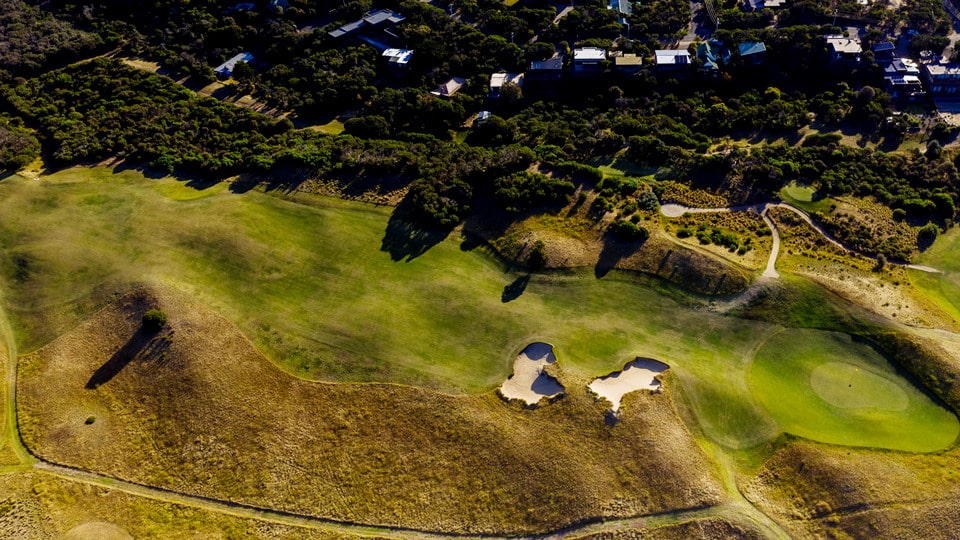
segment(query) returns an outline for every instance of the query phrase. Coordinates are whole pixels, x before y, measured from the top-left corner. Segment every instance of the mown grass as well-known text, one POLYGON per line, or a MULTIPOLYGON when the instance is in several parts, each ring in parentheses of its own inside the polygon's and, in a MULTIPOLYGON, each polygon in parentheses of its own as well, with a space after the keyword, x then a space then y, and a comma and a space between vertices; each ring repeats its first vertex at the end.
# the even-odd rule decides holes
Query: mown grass
POLYGON ((945 448, 955 441, 960 430, 956 416, 937 404, 897 374, 888 361, 867 345, 853 341, 848 335, 822 331, 793 329, 781 332, 770 338, 758 351, 748 376, 752 393, 773 416, 783 431, 807 438, 828 443, 927 452, 945 448))
POLYGON ((24 352, 31 352, 67 330, 133 283, 171 283, 223 314, 283 369, 300 377, 336 381, 396 382, 451 392, 478 392, 492 389, 508 376, 513 357, 531 341, 553 343, 567 373, 584 380, 615 371, 635 356, 653 357, 671 365, 698 421, 710 437, 728 447, 741 448, 758 444, 777 434, 775 424, 751 396, 745 377, 753 350, 778 327, 763 318, 782 324, 836 328, 852 315, 833 311, 824 321, 809 322, 823 303, 815 290, 798 298, 799 304, 771 303, 772 311, 795 313, 786 319, 760 316, 752 321, 702 310, 699 301, 680 301, 614 271, 597 280, 590 271, 534 276, 518 299, 504 303, 504 288, 517 278, 480 250, 468 250, 457 234, 428 243, 389 217, 392 209, 323 198, 290 200, 253 191, 240 196, 218 187, 196 192, 173 179, 147 180, 133 171, 118 173, 105 169, 72 169, 35 181, 13 177, 0 184, 0 263, 10 291, 7 301, 24 352))
POLYGON ((944 234, 940 236, 932 246, 917 257, 916 263, 931 266, 941 271, 941 273, 932 273, 916 271, 912 271, 908 274, 912 285, 913 285, 957 321, 960 322, 960 256, 960 229, 954 227, 944 234))
POLYGON ((836 205, 836 201, 829 197, 819 197, 812 186, 799 184, 794 180, 780 190, 780 196, 786 201, 810 213, 823 212, 828 212, 832 205, 836 205))

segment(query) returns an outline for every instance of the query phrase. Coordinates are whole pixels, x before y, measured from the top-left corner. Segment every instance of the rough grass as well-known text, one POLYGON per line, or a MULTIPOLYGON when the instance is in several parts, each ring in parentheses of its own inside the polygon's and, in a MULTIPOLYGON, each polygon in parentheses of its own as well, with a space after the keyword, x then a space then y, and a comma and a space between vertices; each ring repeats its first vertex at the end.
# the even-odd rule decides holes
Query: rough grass
POLYGON ((950 538, 954 532, 954 525, 960 518, 960 480, 955 465, 960 456, 956 449, 940 454, 915 455, 850 448, 839 448, 796 441, 786 446, 767 461, 756 476, 746 482, 743 491, 749 499, 774 518, 795 537, 872 538, 950 538))
POLYGON ((312 530, 235 517, 210 511, 134 496, 117 490, 70 481, 45 472, 27 471, 0 475, 0 537, 12 539, 55 539, 72 538, 66 534, 85 524, 101 522, 113 524, 137 539, 202 538, 243 539, 247 538, 272 539, 344 539, 350 537, 329 532, 312 530))
POLYGON ((748 378, 752 392, 776 420, 783 431, 814 440, 838 444, 927 452, 939 450, 952 444, 960 431, 960 423, 952 413, 938 405, 897 374, 887 360, 866 344, 854 342, 848 335, 812 330, 787 330, 770 338, 758 351, 748 378))
MULTIPOLYGON (((276 370, 230 323, 201 306, 176 294, 158 294, 142 291, 121 299, 38 352, 23 358, 18 396, 23 436, 27 446, 46 459, 175 490, 348 521, 452 531, 489 532, 530 532, 557 528, 590 518, 623 517, 714 505, 723 499, 717 478, 674 411, 669 386, 666 394, 631 394, 625 399, 621 421, 610 427, 604 420, 605 404, 595 401, 581 384, 568 385, 567 397, 534 411, 503 402, 492 392, 461 397, 405 386, 378 384, 328 384, 302 381, 276 370), (155 305, 169 314, 169 328, 159 335, 138 335, 142 312, 155 305), (92 414, 98 419, 91 425, 83 421, 92 414)), ((563 384, 578 378, 563 372, 557 374, 563 384)))

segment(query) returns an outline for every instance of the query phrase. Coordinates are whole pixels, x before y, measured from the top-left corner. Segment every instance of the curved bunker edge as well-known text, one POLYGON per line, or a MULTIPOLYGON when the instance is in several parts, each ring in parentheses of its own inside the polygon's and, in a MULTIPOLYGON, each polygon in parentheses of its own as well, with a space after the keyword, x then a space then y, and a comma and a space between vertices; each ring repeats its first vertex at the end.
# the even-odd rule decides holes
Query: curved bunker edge
POLYGON ((566 389, 553 377, 544 371, 544 367, 557 361, 552 345, 541 342, 533 342, 520 352, 514 362, 513 372, 498 389, 499 395, 508 400, 522 400, 528 405, 537 405, 542 398, 552 398, 562 395, 566 389))
POLYGON ((648 390, 654 392, 662 392, 662 385, 658 378, 661 373, 670 368, 668 364, 653 359, 638 357, 626 364, 623 369, 595 379, 587 387, 600 398, 605 399, 611 403, 611 411, 617 414, 623 396, 630 392, 640 390, 648 390))

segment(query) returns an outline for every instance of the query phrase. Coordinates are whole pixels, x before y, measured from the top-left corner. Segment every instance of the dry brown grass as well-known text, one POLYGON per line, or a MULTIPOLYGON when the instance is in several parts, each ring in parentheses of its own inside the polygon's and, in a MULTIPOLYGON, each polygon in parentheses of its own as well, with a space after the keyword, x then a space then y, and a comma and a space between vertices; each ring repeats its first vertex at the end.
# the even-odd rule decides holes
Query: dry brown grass
POLYGON ((69 538, 68 533, 94 529, 91 524, 101 523, 113 525, 101 527, 101 531, 111 529, 122 531, 137 539, 242 539, 251 538, 324 539, 347 538, 343 535, 230 516, 200 509, 135 496, 119 491, 63 479, 49 473, 28 471, 0 476, 0 537, 7 539, 54 539, 69 538))
POLYGON ((644 540, 648 539, 669 540, 673 539, 684 540, 694 538, 702 540, 724 540, 734 538, 745 540, 761 539, 765 537, 756 531, 720 518, 706 518, 681 523, 645 529, 631 528, 594 534, 578 537, 578 540, 644 540))
POLYGON ((714 505, 722 500, 718 479, 675 413, 670 394, 628 396, 622 420, 612 427, 604 424, 604 405, 594 401, 583 386, 568 387, 569 396, 534 411, 502 402, 493 394, 455 396, 404 386, 380 384, 325 384, 297 380, 277 370, 225 319, 175 293, 140 290, 111 305, 74 330, 22 360, 18 399, 24 441, 35 453, 51 461, 189 493, 340 520, 448 531, 499 532, 543 531, 591 518, 630 516, 714 505), (96 389, 85 388, 92 375, 136 335, 142 312, 157 304, 170 315, 170 326, 159 335, 144 339, 127 365, 96 389))
POLYGON ((797 537, 906 538, 951 538, 960 519, 960 474, 956 469, 960 451, 956 448, 940 454, 906 454, 853 448, 833 447, 796 441, 777 452, 745 486, 745 495, 797 537))

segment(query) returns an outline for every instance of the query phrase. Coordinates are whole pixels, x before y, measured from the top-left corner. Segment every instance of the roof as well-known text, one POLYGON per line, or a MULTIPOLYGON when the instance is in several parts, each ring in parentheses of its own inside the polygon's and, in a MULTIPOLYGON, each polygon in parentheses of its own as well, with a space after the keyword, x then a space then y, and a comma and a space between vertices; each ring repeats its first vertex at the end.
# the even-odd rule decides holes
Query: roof
POLYGON ((388 9, 381 9, 379 10, 375 10, 367 13, 361 20, 371 25, 377 25, 385 22, 389 22, 393 24, 397 24, 406 18, 388 9))
POLYGON ((406 49, 388 48, 381 55, 387 59, 389 63, 402 66, 408 64, 414 51, 406 49))
POLYGON ((453 77, 431 93, 432 95, 446 97, 451 96, 461 89, 467 80, 459 77, 453 77))
POLYGON ((766 48, 764 42, 745 42, 738 45, 738 51, 741 56, 746 56, 758 54, 762 54, 766 52, 766 48))
POLYGON ((837 54, 858 54, 862 52, 860 41, 857 39, 852 39, 840 36, 827 36, 827 45, 837 54))
POLYGON ((635 54, 623 54, 614 58, 614 63, 616 67, 638 66, 642 64, 642 57, 635 54))
POLYGON ((690 55, 688 51, 684 50, 655 50, 655 63, 658 65, 675 65, 690 64, 690 55))
POLYGON ((876 52, 895 51, 895 45, 891 42, 887 41, 883 41, 873 46, 872 50, 876 52))
POLYGON ((591 62, 606 60, 606 50, 595 47, 578 48, 574 50, 574 62, 591 62))
POLYGON ((529 64, 529 71, 551 71, 562 70, 563 66, 563 61, 562 57, 556 57, 541 61, 534 61, 529 64))
POLYGON ((490 85, 491 89, 498 89, 507 83, 512 83, 522 87, 524 77, 523 73, 516 74, 512 73, 499 72, 491 75, 490 85))
POLYGON ((608 9, 617 9, 621 14, 628 15, 632 13, 632 5, 630 0, 609 0, 608 9))
POLYGON ((923 64, 930 75, 940 77, 948 77, 952 78, 956 77, 960 78, 960 63, 932 64, 923 64))
POLYGON ((250 52, 243 52, 231 58, 213 70, 216 72, 230 74, 236 66, 236 64, 242 61, 248 63, 252 61, 254 57, 250 52))

